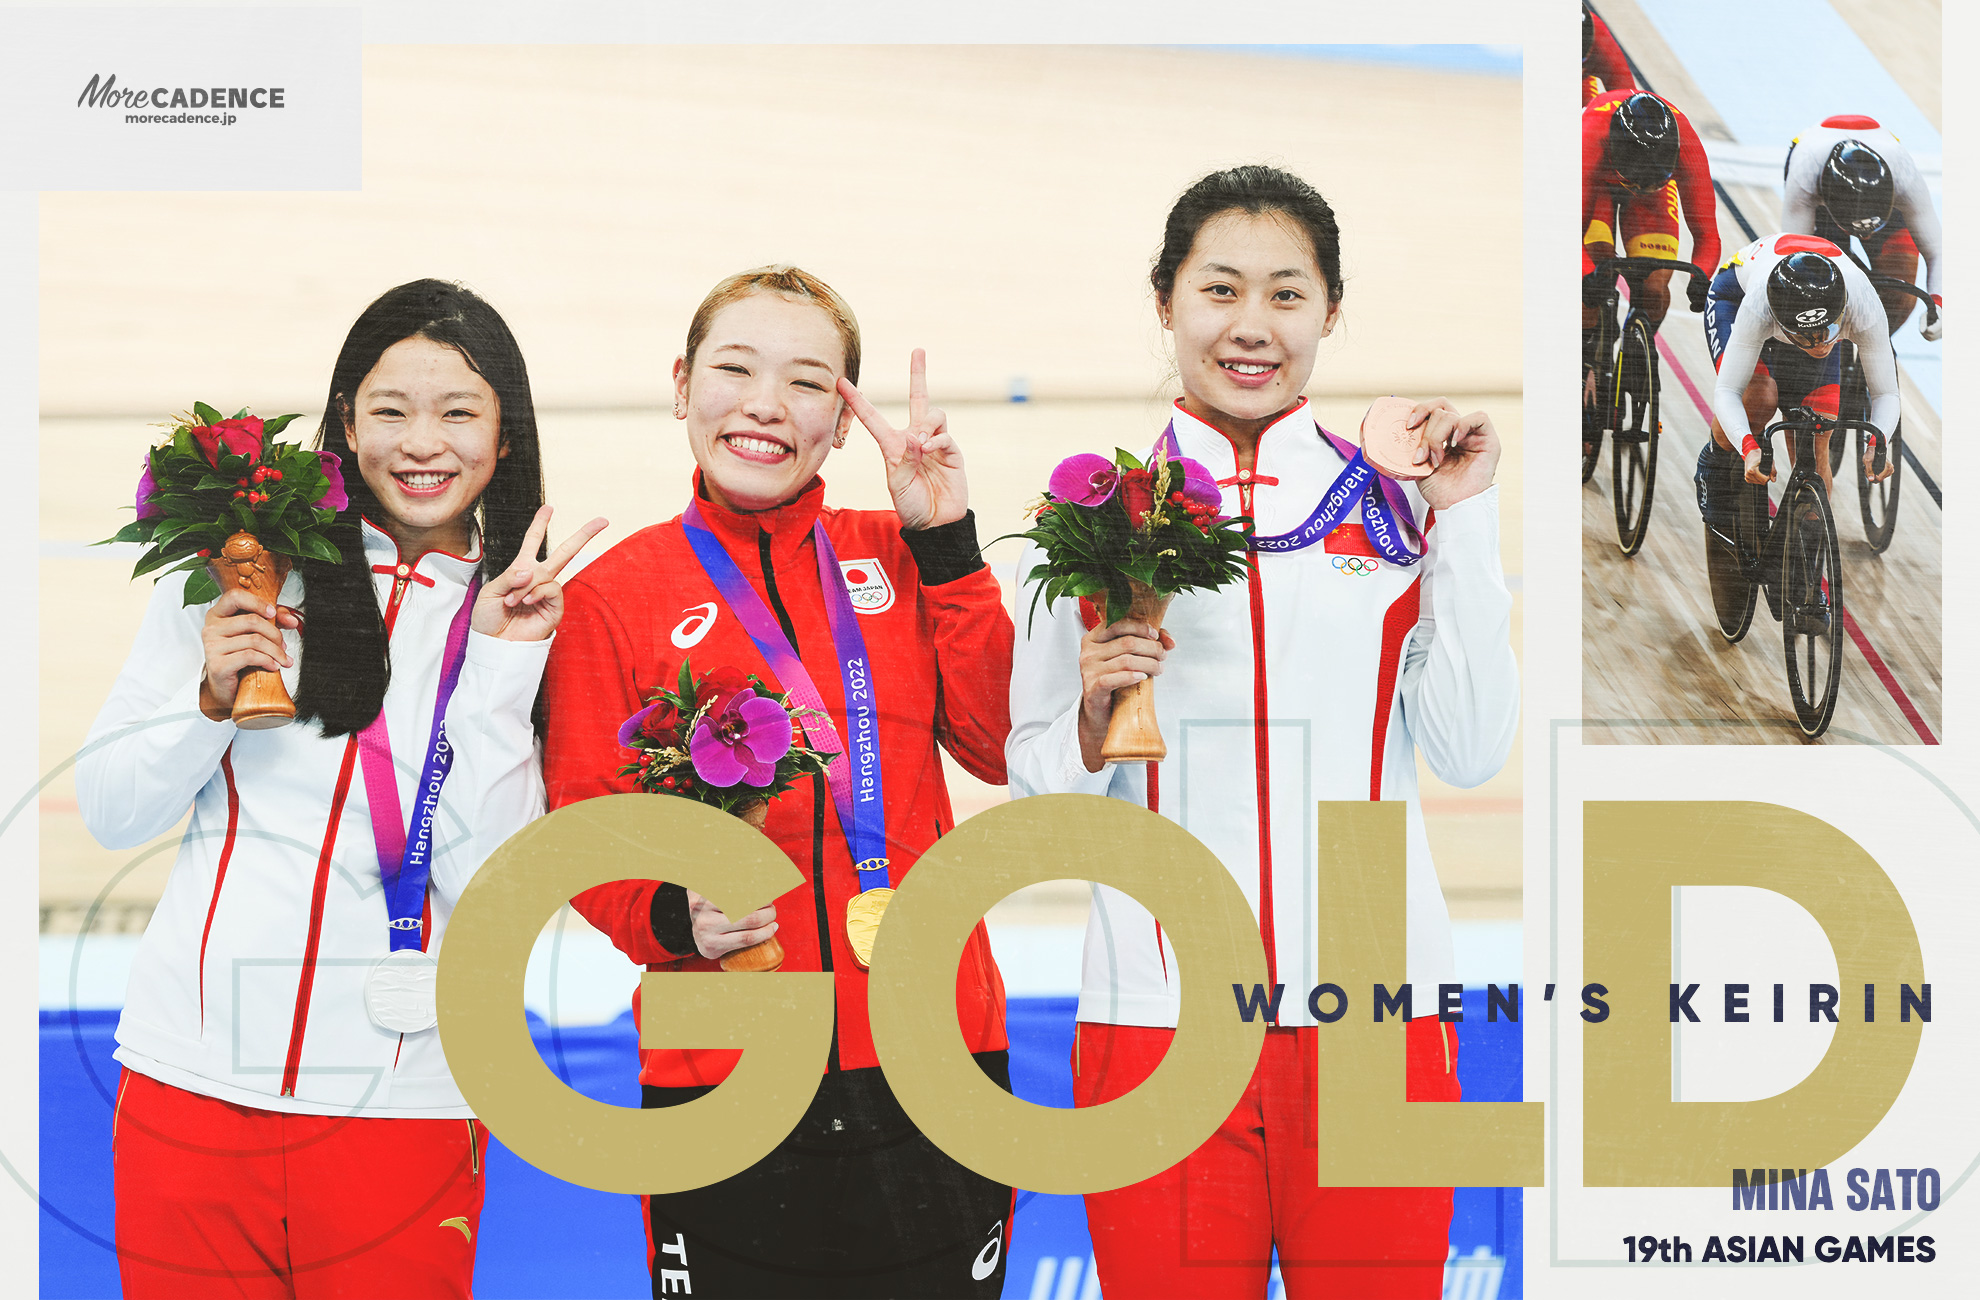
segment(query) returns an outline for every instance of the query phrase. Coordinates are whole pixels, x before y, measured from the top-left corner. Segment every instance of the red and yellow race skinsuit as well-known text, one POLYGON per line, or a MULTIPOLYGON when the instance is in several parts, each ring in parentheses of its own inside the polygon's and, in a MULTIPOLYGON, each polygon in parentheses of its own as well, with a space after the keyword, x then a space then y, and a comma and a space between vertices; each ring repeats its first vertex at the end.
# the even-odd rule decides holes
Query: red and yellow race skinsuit
POLYGON ((1606 91, 1624 90, 1633 92, 1636 88, 1627 60, 1606 23, 1600 16, 1592 12, 1593 42, 1583 61, 1583 106, 1606 91))
POLYGON ((1702 143, 1683 112, 1670 106, 1681 136, 1676 169, 1670 181, 1658 190, 1637 194, 1625 189, 1606 156, 1611 117, 1617 106, 1640 91, 1630 89, 1608 91, 1594 98, 1582 111, 1584 276, 1594 270, 1594 262, 1586 250, 1589 244, 1617 246, 1624 256, 1677 259, 1680 210, 1693 242, 1692 261, 1703 268, 1716 268, 1721 252, 1709 166, 1702 143), (1621 207, 1621 241, 1611 225, 1616 205, 1621 207))

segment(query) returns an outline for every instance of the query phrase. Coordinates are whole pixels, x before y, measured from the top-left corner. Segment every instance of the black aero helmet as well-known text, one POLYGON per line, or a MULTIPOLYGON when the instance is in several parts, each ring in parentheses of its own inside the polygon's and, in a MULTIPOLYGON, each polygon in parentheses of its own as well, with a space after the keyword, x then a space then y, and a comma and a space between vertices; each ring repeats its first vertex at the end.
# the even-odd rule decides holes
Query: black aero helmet
POLYGON ((1889 167, 1879 154, 1859 140, 1849 139, 1835 145, 1822 168, 1817 186, 1820 199, 1838 225, 1852 235, 1873 235, 1889 221, 1894 199, 1895 188, 1889 167))
POLYGON ((1607 141, 1606 158, 1627 188, 1640 193, 1662 185, 1674 174, 1679 152, 1679 129, 1670 106, 1653 94, 1641 91, 1618 103, 1613 111, 1607 141))
POLYGON ((1780 328, 1795 342, 1814 347, 1838 335, 1847 303, 1847 289, 1838 263, 1818 253, 1802 251, 1790 254, 1777 262, 1769 274, 1766 289, 1768 303, 1780 328))
POLYGON ((1591 51, 1594 37, 1593 17, 1585 0, 1583 0, 1582 9, 1583 14, 1582 29, 1582 59, 1585 64, 1591 51))

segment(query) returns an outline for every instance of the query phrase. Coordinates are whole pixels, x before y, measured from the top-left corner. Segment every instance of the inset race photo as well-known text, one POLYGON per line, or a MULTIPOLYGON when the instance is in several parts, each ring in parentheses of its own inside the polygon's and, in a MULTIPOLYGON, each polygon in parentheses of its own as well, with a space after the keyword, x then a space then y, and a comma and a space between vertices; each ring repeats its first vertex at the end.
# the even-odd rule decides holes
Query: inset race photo
POLYGON ((1681 0, 1602 0, 1582 5, 1582 342, 1583 736, 1596 743, 1717 744, 1828 742, 1937 745, 1942 735, 1942 299, 1940 7, 1936 0, 1885 6, 1849 0, 1773 0, 1741 8, 1743 29, 1783 34, 1770 57, 1728 34, 1722 10, 1681 0))

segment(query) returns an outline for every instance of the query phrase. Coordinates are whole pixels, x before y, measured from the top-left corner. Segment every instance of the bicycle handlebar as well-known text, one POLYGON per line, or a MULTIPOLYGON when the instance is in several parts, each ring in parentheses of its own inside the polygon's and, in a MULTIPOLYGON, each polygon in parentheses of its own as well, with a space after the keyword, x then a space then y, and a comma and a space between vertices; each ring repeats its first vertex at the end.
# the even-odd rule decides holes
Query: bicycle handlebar
POLYGON ((1707 273, 1692 264, 1671 259, 1636 257, 1612 257, 1597 261, 1596 272, 1617 275, 1639 272, 1647 273, 1666 270, 1679 270, 1696 277, 1706 277, 1707 273))
POLYGON ((1773 437, 1778 432, 1818 432, 1827 427, 1833 434, 1859 428, 1868 435, 1875 449, 1873 464, 1875 471, 1881 473, 1884 467, 1886 440, 1881 430, 1866 420, 1836 419, 1806 408, 1797 408, 1783 419, 1770 425, 1758 437, 1761 451, 1760 470, 1771 478, 1774 464, 1773 437))
POLYGON ((1902 291, 1919 299, 1926 307, 1928 324, 1935 322, 1939 314, 1937 305, 1927 291, 1909 281, 1894 277, 1872 274, 1867 276, 1874 289, 1902 291))

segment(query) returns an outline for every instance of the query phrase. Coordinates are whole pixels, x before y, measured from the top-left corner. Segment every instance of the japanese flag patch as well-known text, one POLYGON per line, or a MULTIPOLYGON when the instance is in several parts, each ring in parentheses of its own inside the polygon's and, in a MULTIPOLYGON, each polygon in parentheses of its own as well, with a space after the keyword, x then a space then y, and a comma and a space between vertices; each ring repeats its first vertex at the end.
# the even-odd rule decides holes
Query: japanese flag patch
POLYGON ((891 608, 895 601, 894 589, 886 573, 876 558, 840 561, 852 606, 859 614, 878 614, 891 608))

